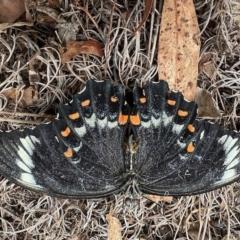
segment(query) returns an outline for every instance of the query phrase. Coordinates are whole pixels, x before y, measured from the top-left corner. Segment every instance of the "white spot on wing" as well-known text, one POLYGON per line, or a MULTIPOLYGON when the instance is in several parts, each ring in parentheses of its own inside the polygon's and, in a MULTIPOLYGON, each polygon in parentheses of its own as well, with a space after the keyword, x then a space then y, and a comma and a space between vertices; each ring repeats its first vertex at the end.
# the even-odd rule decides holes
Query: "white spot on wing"
POLYGON ((84 88, 77 94, 80 94, 86 90, 86 86, 84 86, 84 88))
POLYGON ((20 141, 29 154, 32 155, 35 148, 34 143, 37 142, 39 143, 40 142, 36 137, 32 136, 28 137, 30 136, 28 136, 24 138, 20 138, 20 141))
POLYGON ((224 173, 220 181, 217 182, 220 183, 225 180, 231 181, 232 178, 233 180, 235 176, 236 178, 236 173, 237 173, 235 169, 231 169, 224 171, 224 173))
POLYGON ((156 120, 156 118, 152 116, 151 119, 153 125, 156 129, 159 125, 160 127, 160 118, 157 118, 156 120))
POLYGON ((108 121, 108 128, 112 129, 118 126, 118 122, 116 121, 110 122, 112 121, 108 121))
POLYGON ((141 121, 141 126, 143 126, 145 128, 149 128, 151 124, 151 120, 150 120, 146 122, 145 121, 141 121))
POLYGON ((174 123, 173 126, 172 131, 175 133, 179 134, 182 130, 184 126, 184 124, 181 125, 179 124, 174 123))
POLYGON ((96 123, 96 116, 94 112, 90 118, 85 118, 87 124, 92 128, 94 128, 96 123))
POLYGON ((186 147, 186 143, 181 143, 178 138, 177 143, 181 149, 184 149, 186 147))
POLYGON ((30 137, 33 143, 37 143, 35 142, 40 143, 40 140, 34 136, 32 135, 30 135, 30 137))
POLYGON ((203 139, 205 131, 203 130, 200 135, 200 139, 203 139))
POLYGON ((19 158, 18 160, 17 158, 16 163, 22 170, 26 172, 31 173, 30 167, 29 169, 19 158))
POLYGON ((239 157, 240 150, 238 145, 234 147, 234 146, 239 139, 237 138, 233 139, 232 136, 226 135, 224 135, 217 141, 221 144, 223 144, 223 150, 225 151, 225 155, 226 159, 225 158, 224 164, 226 167, 226 169, 223 174, 221 181, 219 181, 220 183, 225 180, 232 181, 230 180, 235 178, 233 177, 237 177, 237 173, 236 169, 233 168, 240 163, 239 157))
POLYGON ((164 110, 162 116, 162 121, 165 127, 167 126, 172 122, 173 116, 167 116, 166 112, 164 110))
POLYGON ((237 141, 239 139, 237 138, 234 139, 230 136, 227 140, 224 145, 224 148, 227 154, 229 151, 230 151, 237 141))
POLYGON ((186 160, 186 156, 181 154, 179 154, 180 160, 186 160))
POLYGON ((219 143, 224 144, 226 140, 228 137, 227 135, 223 135, 218 141, 219 143))
MULTIPOLYGON (((225 160, 224 164, 228 166, 236 157, 239 153, 239 147, 237 146, 233 148, 230 152, 226 153, 226 160, 225 160)), ((236 160, 239 162, 238 157, 236 160)))
POLYGON ((78 152, 82 147, 82 141, 79 146, 72 149, 76 152, 78 152))
POLYGON ((78 128, 74 128, 74 129, 80 137, 83 137, 86 133, 86 128, 83 124, 83 126, 78 128))
POLYGON ((105 118, 101 120, 102 119, 98 119, 97 121, 99 127, 100 126, 101 129, 105 128, 107 124, 107 117, 103 117, 105 118))
POLYGON ((21 159, 26 165, 28 167, 31 169, 35 166, 34 165, 31 159, 31 158, 27 152, 21 147, 19 147, 19 151, 18 149, 17 153, 21 159))
POLYGON ((228 165, 226 169, 230 169, 235 167, 235 166, 239 164, 239 160, 237 158, 235 159, 228 165))
POLYGON ((28 173, 22 173, 20 177, 21 180, 28 183, 35 185, 36 183, 36 182, 32 174, 28 173))

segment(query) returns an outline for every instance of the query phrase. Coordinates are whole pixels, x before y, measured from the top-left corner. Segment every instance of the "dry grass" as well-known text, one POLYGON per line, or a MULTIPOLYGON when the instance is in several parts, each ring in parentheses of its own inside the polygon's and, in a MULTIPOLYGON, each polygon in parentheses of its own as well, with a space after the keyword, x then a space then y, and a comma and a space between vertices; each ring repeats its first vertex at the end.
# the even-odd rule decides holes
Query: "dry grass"
MULTIPOLYGON (((29 72, 31 64, 40 77, 30 83, 40 92, 38 101, 25 109, 13 101, 8 101, 0 92, 0 103, 1 117, 5 119, 1 124, 1 130, 16 129, 24 127, 29 123, 34 124, 54 118, 57 109, 60 104, 68 102, 74 94, 80 90, 83 83, 92 78, 107 79, 121 83, 128 88, 138 84, 142 84, 152 78, 157 73, 157 46, 161 7, 159 1, 154 1, 154 9, 140 32, 135 35, 131 34, 141 22, 144 4, 139 1, 122 1, 118 3, 86 0, 85 8, 93 19, 78 7, 85 5, 79 0, 70 5, 65 1, 67 11, 63 12, 61 17, 78 25, 79 29, 76 36, 77 40, 84 40, 93 39, 103 43, 105 55, 102 59, 93 56, 79 55, 62 67, 58 47, 62 41, 56 33, 53 25, 39 20, 35 1, 32 1, 30 11, 32 18, 36 20, 33 27, 26 26, 9 28, 6 33, 0 33, 0 90, 10 87, 23 86, 29 86, 29 72)), ((240 207, 240 184, 236 183, 213 192, 190 197, 174 198, 172 203, 161 202, 157 204, 141 197, 139 204, 134 207, 128 207, 124 204, 125 196, 121 195, 113 196, 107 199, 89 200, 63 200, 40 195, 21 188, 2 178, 0 184, 0 239, 61 239, 71 240, 76 239, 107 239, 107 226, 106 216, 112 206, 115 216, 121 221, 123 239, 214 239, 240 239, 239 229, 240 207), (218 228, 211 226, 210 221, 215 224, 218 228)), ((212 93, 223 115, 220 123, 227 128, 239 130, 240 66, 239 56, 240 52, 240 22, 237 18, 240 5, 240 1, 224 0, 205 0, 195 1, 201 32, 201 57, 208 53, 212 53, 211 73, 204 71, 199 75, 198 85, 212 93)), ((38 1, 42 6, 46 5, 46 1, 38 1)))

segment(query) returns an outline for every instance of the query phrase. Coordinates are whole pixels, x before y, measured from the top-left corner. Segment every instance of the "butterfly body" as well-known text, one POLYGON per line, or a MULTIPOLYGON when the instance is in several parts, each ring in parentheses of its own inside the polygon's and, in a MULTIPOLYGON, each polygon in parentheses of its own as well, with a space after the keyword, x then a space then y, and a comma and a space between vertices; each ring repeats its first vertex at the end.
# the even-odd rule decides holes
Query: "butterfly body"
POLYGON ((208 122, 195 120, 197 112, 197 107, 195 103, 185 100, 179 92, 169 91, 166 81, 149 82, 142 88, 136 87, 133 92, 133 109, 125 102, 125 91, 122 85, 115 85, 108 81, 102 81, 90 80, 82 91, 74 96, 73 101, 59 108, 59 115, 53 122, 22 131, 15 131, 0 134, 0 173, 16 183, 28 188, 51 195, 67 198, 89 198, 104 197, 126 190, 129 185, 135 185, 144 193, 156 194, 187 195, 210 191, 239 179, 240 175, 240 135, 232 131, 225 131, 219 126, 208 122), (126 132, 131 132, 130 136, 126 136, 126 132), (123 146, 127 137, 127 146, 123 146))

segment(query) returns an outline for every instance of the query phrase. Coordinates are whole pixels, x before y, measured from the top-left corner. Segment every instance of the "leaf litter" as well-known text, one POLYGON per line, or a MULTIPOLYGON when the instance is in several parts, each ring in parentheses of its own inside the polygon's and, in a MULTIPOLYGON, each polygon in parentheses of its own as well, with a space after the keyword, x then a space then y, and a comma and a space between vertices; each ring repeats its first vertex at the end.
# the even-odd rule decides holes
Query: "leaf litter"
MULTIPOLYGON (((143 21, 145 6, 144 2, 120 1, 116 2, 102 1, 67 1, 52 1, 35 1, 27 0, 27 5, 32 23, 25 19, 10 24, 0 31, 0 117, 2 130, 21 129, 27 125, 30 127, 40 122, 48 122, 54 118, 59 105, 69 102, 74 94, 81 90, 85 82, 90 78, 107 79, 121 83, 127 88, 146 82, 157 74, 158 35, 163 1, 153 1, 149 16, 143 21), (76 52, 63 65, 60 49, 65 49, 67 41, 94 41, 102 43, 103 57, 89 53, 76 52), (4 94, 5 89, 28 89, 31 85, 38 93, 37 100, 23 106, 4 94), (56 26, 63 20, 77 27, 65 41, 56 26), (48 22, 47 16, 39 18, 39 6, 51 8, 58 15, 48 22), (140 26, 136 34, 132 33, 140 26)), ((194 196, 174 198, 170 201, 151 201, 146 197, 141 197, 137 206, 126 207, 124 195, 116 195, 105 199, 83 200, 64 200, 38 194, 14 185, 2 177, 0 181, 1 196, 0 209, 1 214, 0 227, 0 239, 108 239, 111 224, 106 215, 110 214, 120 222, 122 239, 234 239, 240 239, 240 234, 236 227, 239 223, 240 185, 236 183, 209 193, 194 196), (211 224, 213 217, 224 223, 227 228, 218 228, 211 224)), ((198 18, 201 46, 200 59, 211 53, 211 58, 206 61, 212 64, 213 75, 204 67, 197 77, 199 87, 210 92, 222 114, 222 118, 216 121, 226 128, 240 130, 239 90, 240 86, 239 76, 240 68, 239 57, 240 51, 239 16, 240 2, 229 0, 206 0, 194 2, 198 18)))

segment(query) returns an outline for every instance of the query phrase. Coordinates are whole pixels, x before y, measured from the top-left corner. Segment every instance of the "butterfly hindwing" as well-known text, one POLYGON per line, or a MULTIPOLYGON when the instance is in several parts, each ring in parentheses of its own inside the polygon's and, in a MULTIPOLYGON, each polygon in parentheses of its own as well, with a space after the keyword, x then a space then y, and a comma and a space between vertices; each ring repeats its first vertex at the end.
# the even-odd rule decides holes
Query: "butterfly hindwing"
POLYGON ((141 120, 141 124, 133 126, 140 140, 138 148, 135 158, 137 181, 141 190, 146 193, 156 194, 187 195, 210 191, 221 186, 232 182, 240 177, 240 148, 239 150, 240 140, 239 135, 232 131, 224 131, 220 126, 203 121, 194 120, 196 116, 197 112, 196 104, 188 101, 183 98, 182 94, 175 92, 169 92, 165 81, 151 82, 143 86, 143 90, 135 89, 134 94, 134 100, 136 108, 141 120), (143 97, 147 99, 142 100, 143 97))
POLYGON ((197 113, 197 107, 195 103, 187 101, 179 92, 169 91, 168 85, 165 81, 149 82, 141 88, 137 86, 134 90, 133 95, 134 106, 129 116, 129 107, 125 101, 125 92, 123 86, 113 84, 109 81, 102 81, 90 80, 82 91, 74 96, 73 100, 69 103, 60 107, 58 117, 51 123, 38 126, 31 130, 4 132, 0 132, 0 173, 16 183, 34 190, 56 196, 65 197, 92 198, 108 196, 124 189, 133 181, 137 184, 143 193, 180 195, 189 195, 209 191, 230 183, 240 178, 240 135, 232 131, 226 131, 216 124, 195 120, 197 113), (123 150, 123 140, 128 137, 129 148, 124 144, 125 156, 123 150), (128 126, 128 134, 124 133, 128 126), (128 136, 133 133, 134 137, 128 136))
POLYGON ((76 95, 71 103, 60 107, 58 118, 51 123, 38 126, 32 130, 27 128, 23 131, 13 131, 0 134, 0 173, 14 181, 24 186, 34 190, 47 193, 51 195, 63 197, 79 197, 84 198, 108 196, 114 192, 118 192, 125 183, 121 182, 116 183, 124 171, 124 162, 123 153, 121 145, 124 135, 125 125, 118 123, 124 101, 124 90, 122 86, 114 86, 108 81, 100 81, 90 80, 83 91, 76 95))

